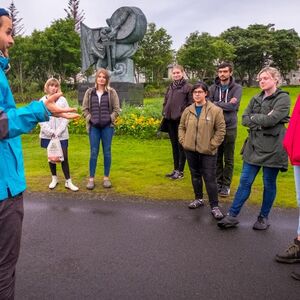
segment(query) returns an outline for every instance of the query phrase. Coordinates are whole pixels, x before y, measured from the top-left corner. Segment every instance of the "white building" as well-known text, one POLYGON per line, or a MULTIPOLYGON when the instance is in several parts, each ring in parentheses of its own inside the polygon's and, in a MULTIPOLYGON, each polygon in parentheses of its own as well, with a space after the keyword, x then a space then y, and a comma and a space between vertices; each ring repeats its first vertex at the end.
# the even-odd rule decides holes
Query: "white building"
POLYGON ((300 85, 300 59, 298 59, 297 62, 298 69, 297 70, 293 70, 287 74, 286 79, 287 79, 287 83, 290 85, 300 85))

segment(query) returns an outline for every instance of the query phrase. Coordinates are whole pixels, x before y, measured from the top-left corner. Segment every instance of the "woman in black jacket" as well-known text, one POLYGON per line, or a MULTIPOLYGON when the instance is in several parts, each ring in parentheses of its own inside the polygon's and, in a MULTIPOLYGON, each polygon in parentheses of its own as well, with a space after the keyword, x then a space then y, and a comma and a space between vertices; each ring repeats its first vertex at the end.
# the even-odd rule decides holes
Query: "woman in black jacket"
POLYGON ((179 65, 175 65, 172 69, 172 77, 173 81, 168 88, 164 98, 163 109, 163 115, 166 121, 169 135, 172 147, 174 168, 172 172, 165 176, 174 179, 179 179, 183 178, 183 174, 186 158, 183 149, 178 140, 178 129, 180 121, 181 116, 184 109, 192 103, 192 97, 191 93, 192 85, 187 82, 184 78, 184 71, 183 67, 179 65))

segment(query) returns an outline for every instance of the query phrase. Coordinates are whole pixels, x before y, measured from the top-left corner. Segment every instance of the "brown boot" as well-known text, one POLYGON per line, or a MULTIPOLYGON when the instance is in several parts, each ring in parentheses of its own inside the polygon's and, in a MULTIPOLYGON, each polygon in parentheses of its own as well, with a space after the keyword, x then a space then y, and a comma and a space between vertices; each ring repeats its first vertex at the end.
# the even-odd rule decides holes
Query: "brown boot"
POLYGON ((286 263, 300 263, 300 241, 296 238, 293 243, 289 246, 287 250, 284 252, 280 254, 277 254, 275 258, 277 262, 286 263))

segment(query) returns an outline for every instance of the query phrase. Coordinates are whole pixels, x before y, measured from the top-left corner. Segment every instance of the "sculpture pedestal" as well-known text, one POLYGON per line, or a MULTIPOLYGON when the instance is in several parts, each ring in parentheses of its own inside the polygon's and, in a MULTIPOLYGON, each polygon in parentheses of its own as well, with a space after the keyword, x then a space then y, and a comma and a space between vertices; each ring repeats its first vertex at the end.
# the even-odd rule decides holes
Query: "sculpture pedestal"
MULTIPOLYGON (((124 102, 128 104, 133 105, 143 105, 144 91, 144 85, 140 83, 139 84, 135 83, 125 82, 111 82, 109 85, 115 89, 119 97, 121 107, 124 102)), ((83 98, 86 91, 89 87, 93 87, 96 85, 93 83, 82 83, 78 85, 78 101, 81 106, 82 104, 83 98)))

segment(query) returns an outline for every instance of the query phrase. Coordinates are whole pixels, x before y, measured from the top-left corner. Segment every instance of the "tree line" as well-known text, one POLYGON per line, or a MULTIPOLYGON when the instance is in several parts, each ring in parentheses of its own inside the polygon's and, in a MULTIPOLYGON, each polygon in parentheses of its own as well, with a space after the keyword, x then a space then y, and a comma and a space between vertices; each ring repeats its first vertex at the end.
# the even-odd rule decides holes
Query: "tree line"
POLYGON ((178 63, 184 66, 190 78, 207 79, 214 77, 216 66, 220 61, 230 61, 234 63, 235 69, 235 75, 239 81, 252 85, 254 77, 263 66, 270 65, 278 68, 284 77, 292 70, 297 69, 297 61, 300 57, 300 39, 298 33, 293 29, 284 29, 276 30, 273 24, 264 25, 262 24, 256 24, 250 25, 245 29, 236 26, 228 29, 216 37, 204 32, 201 33, 197 31, 190 34, 186 39, 184 43, 176 53, 171 49, 172 39, 163 28, 157 29, 154 23, 150 23, 146 34, 135 57, 135 61, 138 71, 144 70, 148 82, 160 82, 162 79, 163 72, 168 64, 174 63, 178 63))
MULTIPOLYGON (((292 70, 297 68, 297 60, 300 56, 300 37, 294 29, 284 29, 276 30, 274 24, 256 24, 250 25, 245 29, 237 26, 227 29, 218 36, 213 36, 205 32, 193 32, 186 39, 184 44, 176 51, 172 49, 172 38, 164 28, 157 28, 156 23, 149 23, 144 38, 139 44, 139 48, 133 58, 137 74, 143 74, 147 82, 158 86, 166 76, 168 65, 176 63, 183 65, 187 71, 188 76, 192 79, 210 79, 214 77, 216 66, 220 61, 233 61, 235 68, 235 76, 239 80, 251 85, 259 69, 267 64, 277 67, 284 76, 292 70)), ((15 46, 11 48, 10 53, 12 67, 9 77, 15 92, 25 93, 41 88, 46 79, 52 76, 58 77, 64 82, 73 78, 76 83, 76 76, 81 70, 79 25, 84 19, 84 12, 79 10, 79 0, 68 0, 68 6, 65 10, 67 18, 55 20, 43 31, 35 30, 28 36, 24 36, 24 27, 21 23, 22 19, 18 18, 18 12, 13 2, 9 8, 11 13, 14 27, 15 46)))

